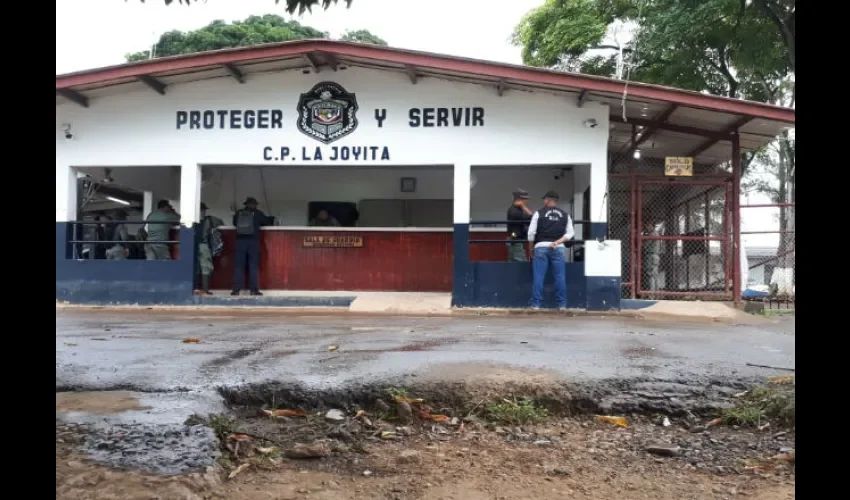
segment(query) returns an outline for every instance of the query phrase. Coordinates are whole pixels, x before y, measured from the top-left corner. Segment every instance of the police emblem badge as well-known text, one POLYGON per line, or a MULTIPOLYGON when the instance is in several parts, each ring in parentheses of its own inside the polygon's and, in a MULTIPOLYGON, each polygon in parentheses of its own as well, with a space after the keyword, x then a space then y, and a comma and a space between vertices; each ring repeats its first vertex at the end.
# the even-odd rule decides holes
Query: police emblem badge
POLYGON ((297 124, 298 129, 303 133, 323 143, 328 144, 351 133, 357 128, 358 122, 356 115, 358 108, 355 94, 347 92, 341 85, 331 82, 323 82, 315 85, 309 92, 300 95, 297 108, 299 114, 297 124))

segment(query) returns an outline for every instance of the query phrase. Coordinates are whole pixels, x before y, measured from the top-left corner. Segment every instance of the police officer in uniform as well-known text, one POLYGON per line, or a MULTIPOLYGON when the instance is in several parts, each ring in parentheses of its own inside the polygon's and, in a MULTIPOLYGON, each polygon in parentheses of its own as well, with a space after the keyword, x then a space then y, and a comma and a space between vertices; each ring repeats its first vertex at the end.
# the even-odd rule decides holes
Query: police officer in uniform
POLYGON ((533 214, 528 229, 528 240, 534 244, 532 263, 533 263, 533 280, 531 302, 532 309, 540 309, 542 300, 544 281, 548 270, 551 266, 554 281, 555 295, 556 302, 559 309, 566 309, 566 303, 565 242, 571 240, 574 236, 574 230, 572 221, 569 215, 558 207, 559 195, 553 191, 548 191, 543 198, 545 206, 533 214))
POLYGON ((263 295, 259 290, 259 269, 260 249, 261 227, 272 224, 271 219, 258 209, 258 201, 252 197, 248 197, 244 203, 244 208, 236 212, 233 217, 236 235, 235 245, 233 282, 231 295, 235 296, 240 294, 244 281, 243 277, 247 267, 250 294, 256 296, 263 295))
POLYGON ((201 286, 194 291, 199 295, 212 295, 210 288, 210 278, 214 268, 213 254, 214 250, 213 245, 213 233, 220 227, 224 225, 222 220, 207 213, 208 207, 203 201, 200 205, 200 211, 201 217, 200 222, 195 224, 195 230, 196 244, 198 253, 196 275, 196 283, 201 286))
POLYGON ((533 214, 526 204, 529 197, 528 192, 522 189, 516 189, 513 193, 513 202, 507 213, 507 218, 508 222, 507 227, 509 239, 514 241, 507 243, 508 247, 508 260, 512 262, 527 262, 525 248, 527 240, 527 236, 528 224, 533 214))

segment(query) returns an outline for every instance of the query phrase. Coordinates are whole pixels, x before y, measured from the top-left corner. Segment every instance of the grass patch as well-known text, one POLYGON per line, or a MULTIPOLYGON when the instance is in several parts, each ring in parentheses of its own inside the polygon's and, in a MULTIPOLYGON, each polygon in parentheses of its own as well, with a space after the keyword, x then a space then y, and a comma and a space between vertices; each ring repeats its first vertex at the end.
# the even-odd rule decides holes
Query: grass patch
POLYGON ((739 404, 732 408, 724 410, 721 417, 726 424, 733 425, 757 427, 769 422, 791 427, 795 426, 795 391, 793 386, 789 387, 785 383, 756 387, 741 396, 739 404))
POLYGON ((395 387, 391 387, 387 389, 387 392, 392 399, 394 400, 402 398, 408 398, 409 394, 407 390, 403 388, 395 387))
POLYGON ((238 424, 235 418, 224 414, 215 414, 209 416, 207 420, 207 425, 212 428, 218 438, 223 440, 236 432, 237 426, 238 424))
POLYGON ((484 415, 487 420, 505 425, 522 425, 538 423, 548 418, 549 414, 547 409, 538 405, 532 400, 523 399, 517 400, 513 400, 503 399, 503 400, 489 404, 484 408, 484 415))

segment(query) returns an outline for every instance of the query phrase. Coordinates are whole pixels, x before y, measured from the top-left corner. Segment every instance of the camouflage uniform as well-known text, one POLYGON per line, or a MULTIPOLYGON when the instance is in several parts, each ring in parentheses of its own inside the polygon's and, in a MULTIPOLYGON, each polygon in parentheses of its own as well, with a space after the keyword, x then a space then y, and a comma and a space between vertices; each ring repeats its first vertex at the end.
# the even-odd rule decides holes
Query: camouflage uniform
POLYGON ((207 293, 209 290, 209 278, 214 269, 213 257, 210 238, 212 230, 223 225, 223 221, 216 217, 207 215, 203 217, 198 226, 198 253, 198 268, 201 279, 201 289, 207 293))
MULTIPOLYGON (((161 209, 157 209, 149 214, 146 220, 147 224, 147 239, 149 242, 166 241, 170 239, 169 237, 172 226, 178 224, 180 219, 180 215, 172 212, 167 212, 161 209)), ((168 260, 171 258, 169 244, 163 243, 146 243, 145 250, 147 260, 168 260)))

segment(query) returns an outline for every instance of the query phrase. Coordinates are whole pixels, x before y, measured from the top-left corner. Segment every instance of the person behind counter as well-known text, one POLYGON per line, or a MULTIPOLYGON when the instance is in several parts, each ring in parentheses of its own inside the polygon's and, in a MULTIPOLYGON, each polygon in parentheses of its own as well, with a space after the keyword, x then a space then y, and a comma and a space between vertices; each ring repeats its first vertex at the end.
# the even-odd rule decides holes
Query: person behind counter
POLYGON ((252 197, 247 197, 244 203, 244 208, 237 211, 233 217, 233 224, 236 232, 233 282, 231 295, 235 296, 239 294, 244 284, 244 273, 247 267, 250 294, 254 296, 263 295, 259 290, 259 270, 260 248, 261 227, 273 224, 273 218, 266 215, 258 209, 258 201, 252 197))
POLYGON ((511 206, 507 212, 507 218, 508 222, 507 227, 509 239, 512 240, 508 245, 508 260, 512 262, 527 262, 525 247, 527 244, 527 234, 530 220, 534 212, 526 205, 529 198, 528 192, 522 189, 516 189, 513 193, 513 201, 511 206))
MULTIPOLYGON (((106 252, 106 258, 109 260, 125 260, 129 255, 129 250, 126 243, 122 243, 130 241, 130 237, 126 225, 122 223, 114 225, 113 230, 112 240, 121 242, 112 245, 106 252)), ((123 210, 116 210, 114 220, 119 221, 127 221, 127 213, 123 210)))
POLYGON ((156 243, 159 241, 166 241, 170 240, 170 233, 173 226, 179 224, 180 216, 174 209, 168 201, 163 199, 157 203, 157 209, 151 212, 146 219, 147 226, 146 239, 148 242, 145 246, 146 260, 171 260, 169 244, 165 243, 156 243))
POLYGON ((328 211, 322 208, 317 214, 309 223, 309 226, 316 227, 339 227, 340 225, 337 219, 330 215, 328 211))

